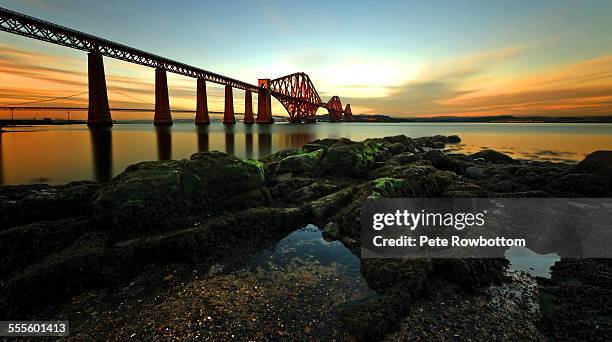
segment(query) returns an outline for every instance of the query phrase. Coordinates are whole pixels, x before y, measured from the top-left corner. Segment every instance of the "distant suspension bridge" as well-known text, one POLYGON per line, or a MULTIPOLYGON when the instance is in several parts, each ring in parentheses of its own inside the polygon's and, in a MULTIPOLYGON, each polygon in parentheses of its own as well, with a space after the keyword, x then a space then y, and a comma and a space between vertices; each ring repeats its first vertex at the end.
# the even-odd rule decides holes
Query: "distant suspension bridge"
MULTIPOLYGON (((88 111, 88 91, 65 96, 13 103, 0 103, 0 111, 88 111)), ((112 111, 135 112, 155 112, 155 104, 145 102, 118 91, 113 91, 112 88, 108 88, 109 93, 114 93, 127 98, 132 101, 120 101, 108 102, 114 104, 110 109, 112 111)), ((171 112, 182 113, 195 113, 197 110, 170 108, 171 112)), ((208 111, 212 114, 224 114, 224 111, 208 111)), ((237 115, 244 115, 244 113, 234 113, 237 115)))

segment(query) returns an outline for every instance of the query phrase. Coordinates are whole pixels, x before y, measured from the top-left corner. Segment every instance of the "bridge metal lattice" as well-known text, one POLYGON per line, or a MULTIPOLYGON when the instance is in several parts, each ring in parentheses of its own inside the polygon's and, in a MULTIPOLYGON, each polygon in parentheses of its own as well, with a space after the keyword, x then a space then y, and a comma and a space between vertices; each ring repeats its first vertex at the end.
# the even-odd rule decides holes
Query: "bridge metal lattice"
POLYGON ((342 118, 343 110, 340 98, 337 96, 333 96, 328 102, 326 105, 327 110, 328 109, 330 117, 330 122, 337 122, 342 121, 342 118))
POLYGON ((163 69, 176 74, 199 79, 248 91, 272 95, 280 101, 289 113, 291 122, 313 121, 316 111, 320 106, 329 110, 330 120, 341 121, 343 112, 346 117, 352 117, 349 110, 348 116, 342 108, 339 97, 335 96, 327 103, 323 103, 310 78, 304 73, 296 73, 272 80, 269 89, 264 88, 179 62, 72 29, 29 16, 0 7, 0 30, 11 33, 84 51, 98 53, 104 56, 149 67, 163 69))
POLYGON ((283 104, 290 116, 290 121, 295 122, 310 121, 314 120, 315 114, 318 108, 322 103, 321 99, 308 75, 304 73, 296 73, 279 78, 270 81, 270 88, 274 96, 283 104))
POLYGON ((314 122, 316 112, 319 107, 326 108, 330 116, 330 121, 336 122, 353 120, 350 105, 347 104, 346 110, 342 108, 341 100, 338 96, 334 96, 326 103, 322 102, 320 97, 308 75, 304 73, 294 73, 270 81, 271 94, 281 102, 289 114, 291 122, 314 122))
POLYGON ((55 24, 29 16, 0 7, 0 30, 15 34, 64 46, 88 52, 97 52, 105 56, 154 68, 162 68, 170 72, 194 78, 201 78, 211 82, 246 90, 259 91, 257 86, 179 62, 114 42, 55 24))

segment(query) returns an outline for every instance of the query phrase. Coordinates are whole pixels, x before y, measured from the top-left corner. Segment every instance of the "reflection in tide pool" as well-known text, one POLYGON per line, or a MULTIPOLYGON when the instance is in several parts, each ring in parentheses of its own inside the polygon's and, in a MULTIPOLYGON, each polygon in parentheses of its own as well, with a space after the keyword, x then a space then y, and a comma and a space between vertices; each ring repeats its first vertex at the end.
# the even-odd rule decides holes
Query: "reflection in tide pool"
POLYGON ((318 268, 334 269, 334 276, 328 279, 321 279, 321 283, 332 287, 337 286, 348 287, 345 292, 354 294, 347 300, 357 300, 373 298, 378 294, 369 288, 360 271, 360 259, 355 255, 339 241, 326 241, 316 226, 309 225, 291 233, 281 240, 272 248, 252 256, 245 267, 237 272, 253 272, 264 273, 272 271, 280 271, 288 273, 298 270, 306 270, 314 276, 319 275, 318 268))
POLYGON ((171 127, 155 127, 149 123, 138 124, 118 124, 111 128, 90 130, 84 125, 16 127, 4 127, 5 132, 0 133, 0 184, 19 184, 37 182, 60 184, 72 181, 89 179, 107 181, 125 169, 128 165, 143 161, 189 158, 195 152, 218 150, 241 157, 258 158, 286 148, 297 148, 311 140, 325 138, 348 138, 354 140, 403 134, 413 137, 458 134, 462 139, 461 144, 448 147, 465 153, 474 152, 487 148, 492 148, 519 158, 535 158, 553 161, 575 161, 596 150, 612 148, 612 125, 600 124, 509 124, 405 123, 391 124, 357 123, 293 125, 280 123, 272 125, 243 125, 225 126, 218 123, 199 128, 190 123, 176 123, 171 127))

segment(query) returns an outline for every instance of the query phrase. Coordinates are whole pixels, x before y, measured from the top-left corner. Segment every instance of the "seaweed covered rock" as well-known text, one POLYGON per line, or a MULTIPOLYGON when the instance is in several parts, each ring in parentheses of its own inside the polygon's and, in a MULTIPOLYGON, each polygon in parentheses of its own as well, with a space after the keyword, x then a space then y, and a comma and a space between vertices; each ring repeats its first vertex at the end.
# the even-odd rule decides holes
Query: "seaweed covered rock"
POLYGON ((48 220, 54 220, 87 215, 91 213, 91 203, 93 198, 102 185, 98 183, 89 181, 80 181, 58 186, 52 186, 44 184, 0 186, 0 230, 19 225, 48 220))
POLYGON ((263 164, 257 161, 239 159, 220 152, 195 153, 190 160, 145 162, 129 166, 125 171, 114 179, 101 191, 94 204, 99 226, 109 227, 122 235, 136 234, 148 229, 168 229, 171 225, 179 223, 186 217, 192 215, 204 215, 213 213, 231 205, 230 199, 243 193, 260 188, 265 184, 265 175, 263 164))
POLYGON ((13 277, 3 282, 0 288, 0 319, 23 317, 25 313, 39 311, 51 302, 60 300, 88 288, 106 285, 114 276, 114 272, 108 262, 104 247, 108 238, 106 232, 93 232, 84 235, 66 248, 50 255, 40 262, 32 264, 13 277))
POLYGON ((541 319, 538 325, 543 334, 552 341, 601 341, 606 340, 606 336, 612 336, 612 317, 610 316, 612 292, 612 259, 572 259, 564 258, 551 267, 552 275, 550 279, 544 278, 537 278, 540 292, 539 301, 541 319))
POLYGON ((342 176, 359 177, 366 175, 368 171, 376 167, 376 162, 383 157, 382 143, 374 141, 355 142, 347 139, 341 139, 328 148, 320 164, 320 170, 322 174, 329 174, 342 176))
POLYGON ((423 159, 430 161, 433 166, 437 169, 445 171, 452 171, 458 174, 462 174, 467 167, 466 163, 456 159, 451 158, 442 152, 438 150, 432 150, 427 152, 423 155, 423 159))
POLYGON ((48 222, 38 222, 27 225, 14 227, 0 232, 0 282, 6 277, 10 276, 12 272, 38 261, 50 254, 68 246, 81 236, 92 230, 91 220, 82 218, 72 218, 48 222))
POLYGON ((323 155, 324 149, 321 149, 310 152, 301 153, 289 156, 281 160, 275 170, 280 173, 289 172, 293 172, 297 173, 304 172, 310 172, 314 171, 317 166, 323 155))
POLYGON ((581 195, 584 196, 602 196, 608 194, 610 191, 610 187, 606 179, 594 174, 587 174, 569 173, 552 178, 547 186, 557 194, 569 196, 581 195))
POLYGON ((587 196, 603 196, 612 193, 612 151, 597 151, 588 155, 580 162, 561 174, 550 178, 548 187, 557 191, 565 195, 577 194, 587 196))
POLYGON ((612 181, 612 151, 596 151, 588 155, 580 162, 570 169, 569 173, 589 173, 597 175, 608 178, 609 181, 612 181))
POLYGON ((472 160, 482 159, 485 161, 496 164, 512 164, 514 161, 514 159, 507 155, 497 151, 488 149, 469 155, 472 160))
POLYGON ((326 149, 334 144, 338 142, 338 139, 326 138, 328 139, 318 139, 307 143, 302 146, 301 150, 305 151, 306 152, 311 152, 322 149, 326 149))
POLYGON ((409 187, 407 182, 402 179, 398 179, 390 177, 383 177, 377 179, 373 181, 374 190, 375 194, 384 197, 390 197, 388 198, 396 197, 400 197, 409 194, 409 187))
POLYGON ((379 296, 371 299, 348 302, 340 305, 336 308, 346 328, 361 341, 380 340, 385 334, 397 329, 400 319, 411 307, 417 298, 425 298, 437 288, 442 288, 450 286, 459 288, 468 293, 478 291, 490 285, 499 283, 505 279, 505 271, 508 261, 493 259, 436 259, 412 258, 410 259, 363 259, 361 265, 361 271, 370 288, 376 291, 379 296))

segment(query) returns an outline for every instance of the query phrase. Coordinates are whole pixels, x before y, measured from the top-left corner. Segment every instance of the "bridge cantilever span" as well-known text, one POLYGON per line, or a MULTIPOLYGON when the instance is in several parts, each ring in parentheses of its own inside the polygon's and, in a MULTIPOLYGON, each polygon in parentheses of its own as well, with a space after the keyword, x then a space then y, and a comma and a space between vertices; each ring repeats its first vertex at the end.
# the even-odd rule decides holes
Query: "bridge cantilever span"
MULTIPOLYGON (((258 92, 258 110, 257 117, 254 121, 260 123, 272 123, 270 95, 276 97, 287 109, 291 122, 312 121, 318 107, 328 108, 331 120, 332 112, 337 113, 337 108, 323 103, 307 75, 303 73, 292 74, 275 80, 260 79, 257 86, 127 46, 13 11, 0 7, 0 30, 19 35, 88 52, 89 110, 88 125, 112 125, 104 72, 103 56, 138 64, 156 69, 156 98, 155 125, 172 125, 169 107, 166 71, 198 79, 197 96, 196 124, 209 124, 205 82, 208 81, 226 86, 226 110, 223 123, 234 123, 233 105, 229 106, 227 102, 232 93, 232 88, 245 90, 245 113, 252 113, 251 92, 258 92)), ((245 115, 249 124, 252 116, 245 115)), ((340 113, 344 112, 340 107, 340 113)))
POLYGON ((352 115, 350 105, 343 109, 339 96, 333 96, 326 104, 322 101, 313 83, 307 74, 300 72, 281 77, 273 80, 269 80, 271 95, 278 99, 286 109, 290 116, 290 122, 315 122, 315 116, 316 112, 319 107, 326 108, 330 116, 330 122, 351 121, 352 115))

